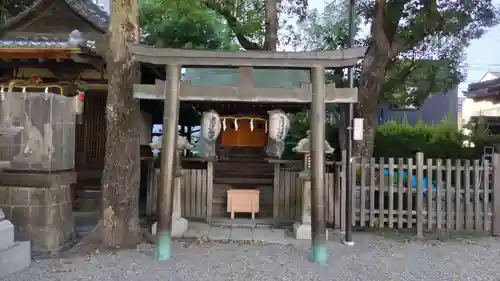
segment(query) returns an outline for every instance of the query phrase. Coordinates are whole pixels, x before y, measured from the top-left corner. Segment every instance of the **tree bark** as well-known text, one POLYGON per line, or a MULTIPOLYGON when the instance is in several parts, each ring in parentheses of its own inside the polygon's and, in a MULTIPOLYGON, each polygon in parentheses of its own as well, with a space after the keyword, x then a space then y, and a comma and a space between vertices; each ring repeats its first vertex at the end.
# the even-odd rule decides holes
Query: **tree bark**
MULTIPOLYGON (((365 119, 365 130, 363 142, 357 144, 355 148, 355 155, 367 157, 372 157, 374 145, 374 141, 377 123, 377 116, 378 102, 381 91, 385 81, 385 74, 389 63, 396 55, 409 49, 422 40, 430 33, 440 25, 442 21, 442 17, 437 8, 436 0, 426 1, 421 9, 423 14, 425 12, 428 18, 423 28, 411 28, 411 30, 419 30, 415 32, 410 37, 396 38, 397 28, 403 14, 404 2, 398 1, 394 1, 389 4, 383 0, 379 0, 374 3, 373 15, 371 27, 372 42, 364 58, 360 80, 359 95, 359 103, 357 107, 357 116, 365 119)), ((422 25, 418 22, 411 24, 416 25, 422 25)))
POLYGON ((353 155, 372 158, 377 121, 378 98, 385 80, 386 69, 389 62, 394 55, 391 48, 391 43, 386 32, 387 26, 385 26, 386 14, 386 1, 382 0, 377 0, 374 4, 373 15, 371 27, 372 42, 367 51, 363 60, 362 69, 360 76, 360 85, 358 91, 359 104, 357 104, 356 113, 357 117, 364 119, 364 137, 362 142, 356 143, 353 155))
POLYGON ((105 162, 102 181, 102 215, 100 224, 101 230, 101 241, 105 246, 116 247, 134 246, 139 242, 140 232, 138 213, 138 202, 140 174, 140 137, 138 127, 140 120, 140 111, 138 102, 133 99, 133 85, 138 77, 137 68, 128 49, 128 43, 137 43, 139 38, 138 21, 138 0, 123 0, 121 1, 111 1, 111 8, 109 30, 109 47, 107 61, 107 72, 109 76, 108 95, 106 109, 106 129, 107 137, 105 162))
POLYGON ((356 142, 354 154, 366 157, 372 158, 377 121, 378 97, 385 80, 386 67, 390 60, 389 56, 377 51, 377 48, 372 45, 369 49, 363 61, 362 70, 360 80, 360 86, 358 92, 359 102, 357 105, 356 111, 357 117, 364 119, 364 138, 362 142, 356 142))
POLYGON ((228 25, 231 29, 242 48, 246 50, 262 50, 262 46, 260 44, 253 42, 248 39, 237 18, 232 14, 231 10, 224 8, 221 4, 214 0, 204 0, 203 2, 206 7, 214 11, 221 16, 226 20, 228 25))
POLYGON ((276 51, 278 43, 278 31, 279 27, 278 14, 278 4, 277 0, 265 0, 265 27, 264 44, 260 44, 249 40, 246 36, 245 31, 242 27, 237 18, 232 14, 230 10, 222 6, 221 4, 214 0, 204 0, 203 4, 210 9, 211 9, 224 18, 231 29, 242 48, 246 50, 255 50, 276 51))
POLYGON ((265 22, 265 38, 264 49, 268 51, 276 51, 278 44, 278 17, 277 4, 277 0, 266 0, 266 6, 265 13, 266 17, 265 22))

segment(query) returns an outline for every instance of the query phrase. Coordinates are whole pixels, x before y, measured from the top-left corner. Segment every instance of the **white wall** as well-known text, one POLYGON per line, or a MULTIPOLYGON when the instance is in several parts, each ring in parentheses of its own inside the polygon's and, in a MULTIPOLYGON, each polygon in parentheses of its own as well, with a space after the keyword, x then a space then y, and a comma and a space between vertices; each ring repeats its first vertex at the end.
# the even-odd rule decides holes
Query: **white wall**
POLYGON ((469 121, 471 117, 476 116, 500 116, 500 104, 494 104, 488 101, 484 101, 474 102, 472 99, 466 98, 463 104, 463 108, 462 117, 465 125, 469 121))
POLYGON ((487 72, 479 82, 483 82, 491 80, 498 78, 499 77, 495 75, 489 72, 488 73, 487 72))
MULTIPOLYGON (((488 101, 484 101, 474 102, 472 99, 468 98, 464 100, 462 107, 462 124, 465 124, 470 121, 470 118, 474 116, 496 116, 500 117, 500 104, 494 104, 488 101)), ((483 82, 498 78, 499 77, 489 72, 487 72, 479 82, 483 82)))

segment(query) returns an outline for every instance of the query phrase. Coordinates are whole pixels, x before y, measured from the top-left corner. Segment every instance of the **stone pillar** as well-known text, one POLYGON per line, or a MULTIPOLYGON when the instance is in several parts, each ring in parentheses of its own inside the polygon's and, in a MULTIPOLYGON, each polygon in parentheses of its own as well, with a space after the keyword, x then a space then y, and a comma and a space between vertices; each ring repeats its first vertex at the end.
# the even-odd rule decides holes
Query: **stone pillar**
POLYGON ((304 157, 304 170, 299 174, 299 178, 303 181, 302 204, 302 210, 301 217, 300 221, 294 224, 294 236, 298 239, 302 240, 303 239, 308 240, 312 240, 311 223, 311 181, 310 158, 310 154, 305 152, 304 157))
POLYGON ((310 177, 309 179, 304 179, 303 182, 302 208, 301 221, 302 224, 310 225, 311 223, 311 184, 310 177))
MULTIPOLYGON (((302 210, 301 217, 300 221, 295 223, 293 227, 294 231, 294 235, 296 239, 305 240, 312 240, 311 215, 311 169, 310 146, 310 141, 309 137, 310 133, 308 130, 308 136, 300 141, 294 149, 293 147, 293 151, 298 153, 303 154, 304 164, 304 170, 300 172, 299 177, 303 182, 302 206, 302 210)), ((333 153, 333 150, 329 144, 325 141, 325 154, 333 153)), ((328 237, 327 232, 325 237, 328 237)))
MULTIPOLYGON (((184 174, 181 163, 182 152, 187 149, 191 149, 192 147, 189 143, 185 137, 179 136, 178 137, 176 160, 175 180, 173 196, 172 217, 171 237, 182 237, 188 228, 188 221, 182 217, 182 199, 181 195, 182 189, 182 178, 184 174)), ((156 236, 157 228, 157 222, 155 222, 152 227, 152 234, 156 236)))
POLYGON ((182 204, 181 191, 182 187, 181 182, 183 175, 184 177, 184 172, 181 165, 181 158, 182 150, 177 150, 177 163, 175 177, 174 195, 173 202, 173 206, 172 229, 172 237, 182 237, 185 232, 187 231, 188 227, 188 221, 182 217, 182 204))

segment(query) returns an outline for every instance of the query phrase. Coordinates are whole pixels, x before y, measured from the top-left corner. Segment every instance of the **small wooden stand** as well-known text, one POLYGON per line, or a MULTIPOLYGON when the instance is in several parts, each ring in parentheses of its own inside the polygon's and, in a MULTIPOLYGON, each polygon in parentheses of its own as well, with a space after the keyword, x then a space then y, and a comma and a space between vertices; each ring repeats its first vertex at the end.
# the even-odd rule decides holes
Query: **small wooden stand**
POLYGON ((255 214, 259 212, 259 192, 260 191, 256 190, 233 189, 227 191, 227 212, 231 214, 231 219, 234 219, 234 213, 251 213, 253 221, 255 218, 255 214))

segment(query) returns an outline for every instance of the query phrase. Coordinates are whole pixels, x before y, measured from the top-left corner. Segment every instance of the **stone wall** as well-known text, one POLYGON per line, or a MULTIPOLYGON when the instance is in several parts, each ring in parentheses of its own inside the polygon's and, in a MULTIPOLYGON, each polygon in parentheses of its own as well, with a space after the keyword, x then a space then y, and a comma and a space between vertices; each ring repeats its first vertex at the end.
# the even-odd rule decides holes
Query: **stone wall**
POLYGON ((32 249, 34 253, 48 254, 57 252, 69 242, 75 239, 70 189, 70 184, 54 184, 49 187, 30 187, 8 186, 0 186, 0 208, 2 208, 7 218, 14 224, 16 232, 16 240, 21 241, 31 240, 32 249))

